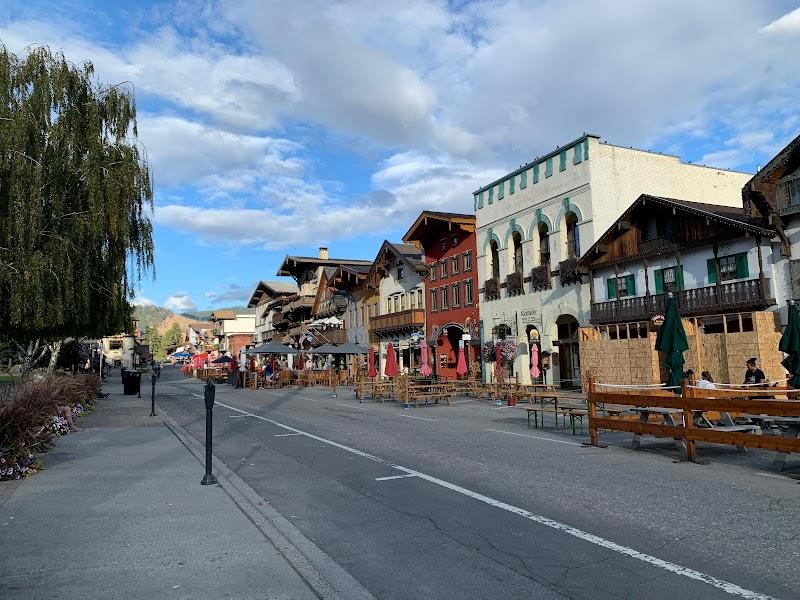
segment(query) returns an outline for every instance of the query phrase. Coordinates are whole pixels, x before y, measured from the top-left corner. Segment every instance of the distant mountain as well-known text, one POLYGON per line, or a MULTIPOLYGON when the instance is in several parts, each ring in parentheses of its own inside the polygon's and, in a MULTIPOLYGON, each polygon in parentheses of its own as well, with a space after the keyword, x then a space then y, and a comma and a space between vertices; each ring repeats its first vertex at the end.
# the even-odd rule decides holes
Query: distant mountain
POLYGON ((248 308, 244 306, 233 306, 231 307, 220 307, 213 310, 182 312, 181 315, 190 319, 201 320, 210 320, 213 312, 224 310, 231 310, 238 314, 255 314, 255 308, 248 308))
POLYGON ((143 330, 149 325, 156 326, 160 325, 167 317, 173 314, 172 310, 153 305, 138 305, 134 307, 134 318, 138 320, 140 329, 143 330))

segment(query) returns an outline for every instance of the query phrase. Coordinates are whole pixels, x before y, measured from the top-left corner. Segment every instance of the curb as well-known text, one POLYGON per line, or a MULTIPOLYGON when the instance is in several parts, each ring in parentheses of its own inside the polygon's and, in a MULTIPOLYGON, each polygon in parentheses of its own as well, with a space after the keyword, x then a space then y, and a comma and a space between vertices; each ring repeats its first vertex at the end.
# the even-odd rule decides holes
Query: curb
MULTIPOLYGON (((304 535, 287 519, 278 512, 261 496, 217 457, 213 456, 213 469, 219 485, 240 509, 272 544, 321 600, 375 600, 374 596, 351 575, 304 535)), ((156 402, 158 408, 166 426, 203 466, 205 458, 205 447, 173 419, 165 409, 156 402)))

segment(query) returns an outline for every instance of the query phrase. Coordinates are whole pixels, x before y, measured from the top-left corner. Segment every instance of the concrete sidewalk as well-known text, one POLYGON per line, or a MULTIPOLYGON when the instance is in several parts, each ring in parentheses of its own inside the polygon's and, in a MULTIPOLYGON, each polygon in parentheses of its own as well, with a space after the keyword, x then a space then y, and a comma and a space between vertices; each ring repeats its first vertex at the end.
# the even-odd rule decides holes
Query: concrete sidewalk
POLYGON ((149 417, 149 388, 140 399, 120 395, 121 385, 113 380, 103 386, 112 396, 98 402, 95 412, 77 422, 82 431, 57 439, 56 450, 44 456, 47 469, 15 486, 10 482, 0 483, 10 494, 0 508, 0 599, 145 599, 160 598, 304 599, 317 597, 306 582, 219 486, 200 486, 204 468, 158 417, 149 417))

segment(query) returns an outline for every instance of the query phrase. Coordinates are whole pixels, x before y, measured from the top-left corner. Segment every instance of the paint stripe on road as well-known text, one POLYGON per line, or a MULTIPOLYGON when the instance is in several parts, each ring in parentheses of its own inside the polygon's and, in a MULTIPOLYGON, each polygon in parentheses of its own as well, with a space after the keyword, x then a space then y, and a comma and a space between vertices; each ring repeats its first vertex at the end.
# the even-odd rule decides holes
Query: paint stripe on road
POLYGON ((541 440, 550 442, 573 445, 576 446, 583 446, 583 444, 579 443, 545 437, 506 431, 493 429, 485 429, 488 431, 510 435, 523 437, 541 440))
POLYGON ((303 435, 300 433, 289 433, 285 434, 277 434, 273 437, 285 437, 303 435))
POLYGON ((341 406, 353 409, 362 410, 369 410, 368 408, 357 406, 347 404, 339 403, 333 403, 339 406, 341 406))
POLYGON ((409 475, 413 475, 432 483, 491 506, 514 514, 595 545, 628 557, 633 558, 664 570, 714 587, 728 594, 752 600, 777 600, 770 596, 746 589, 734 584, 695 570, 670 562, 622 545, 582 530, 529 511, 415 470, 404 467, 368 453, 256 414, 251 413, 220 402, 218 404, 233 411, 249 415, 282 428, 305 436, 383 465, 397 469, 409 475))
POLYGON ((202 395, 197 394, 193 393, 190 394, 193 396, 199 398, 204 398, 204 396, 202 395))
POLYGON ((406 474, 404 475, 400 475, 381 477, 376 478, 375 481, 386 481, 400 479, 415 477, 417 476, 413 474, 406 474))
POLYGON ((423 417, 419 417, 410 415, 403 414, 399 414, 395 416, 416 419, 429 421, 434 422, 438 421, 435 419, 427 418, 423 417))

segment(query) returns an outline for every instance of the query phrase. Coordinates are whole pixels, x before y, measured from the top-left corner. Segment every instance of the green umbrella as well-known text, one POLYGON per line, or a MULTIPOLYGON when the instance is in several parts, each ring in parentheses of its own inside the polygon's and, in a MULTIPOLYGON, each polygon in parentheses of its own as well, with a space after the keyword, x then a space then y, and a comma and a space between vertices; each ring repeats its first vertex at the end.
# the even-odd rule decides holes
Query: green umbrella
POLYGON ((791 375, 788 381, 789 386, 795 388, 800 388, 800 308, 791 300, 788 307, 788 324, 779 342, 779 349, 787 355, 781 363, 791 375))
POLYGON ((680 386, 683 378, 683 366, 685 362, 682 353, 688 349, 688 343, 677 306, 677 302, 671 293, 668 295, 664 321, 658 331, 656 340, 655 349, 664 353, 665 357, 664 365, 670 372, 667 382, 667 387, 680 386))

